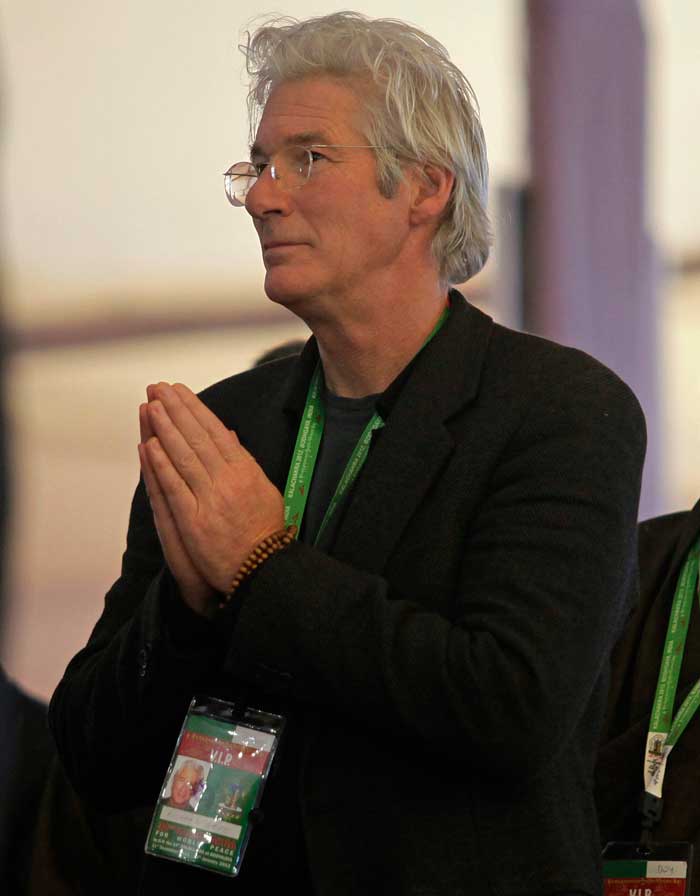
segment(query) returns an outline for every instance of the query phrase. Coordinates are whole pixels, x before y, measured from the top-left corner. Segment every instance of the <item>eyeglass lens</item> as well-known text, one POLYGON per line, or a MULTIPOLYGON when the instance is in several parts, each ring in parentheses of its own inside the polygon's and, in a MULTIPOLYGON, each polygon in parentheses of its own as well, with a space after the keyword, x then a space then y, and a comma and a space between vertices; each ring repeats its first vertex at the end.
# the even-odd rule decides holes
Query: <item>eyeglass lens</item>
POLYGON ((233 165, 224 175, 224 184, 227 197, 233 206, 241 206, 245 204, 247 194, 259 176, 269 167, 272 178, 285 190, 295 189, 305 185, 311 174, 313 156, 311 150, 300 146, 288 146, 279 151, 270 163, 258 163, 240 162, 233 165))

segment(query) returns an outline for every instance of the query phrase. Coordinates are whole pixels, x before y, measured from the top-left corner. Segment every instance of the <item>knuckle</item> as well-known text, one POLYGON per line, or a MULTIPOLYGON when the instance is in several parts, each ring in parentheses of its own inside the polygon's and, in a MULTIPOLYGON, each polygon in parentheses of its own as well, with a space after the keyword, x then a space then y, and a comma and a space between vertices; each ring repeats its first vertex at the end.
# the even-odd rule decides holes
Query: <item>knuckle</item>
POLYGON ((178 457, 177 466, 184 469, 190 469, 195 463, 197 459, 195 451, 191 448, 182 452, 178 457))
POLYGON ((208 434, 204 433, 205 434, 192 436, 190 440, 190 445, 192 449, 196 452, 198 449, 202 449, 207 447, 210 440, 208 434))

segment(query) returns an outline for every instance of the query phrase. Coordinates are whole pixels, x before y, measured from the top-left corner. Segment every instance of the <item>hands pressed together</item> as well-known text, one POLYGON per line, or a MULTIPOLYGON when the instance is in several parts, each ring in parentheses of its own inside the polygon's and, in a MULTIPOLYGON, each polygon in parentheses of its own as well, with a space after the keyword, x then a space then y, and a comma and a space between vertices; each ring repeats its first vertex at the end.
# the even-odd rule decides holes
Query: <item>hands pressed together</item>
POLYGON ((162 382, 147 388, 148 401, 139 407, 140 434, 139 455, 144 480, 165 559, 186 603, 199 614, 210 615, 216 592, 227 592, 238 569, 259 542, 284 526, 283 497, 238 439, 187 386, 162 382))

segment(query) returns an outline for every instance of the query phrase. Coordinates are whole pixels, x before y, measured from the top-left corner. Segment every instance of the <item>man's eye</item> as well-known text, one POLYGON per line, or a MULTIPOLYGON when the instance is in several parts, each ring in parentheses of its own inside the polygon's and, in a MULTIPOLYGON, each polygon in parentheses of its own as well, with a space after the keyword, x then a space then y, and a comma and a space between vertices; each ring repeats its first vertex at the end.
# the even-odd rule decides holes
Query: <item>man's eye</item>
POLYGON ((313 163, 320 160, 326 160, 327 156, 323 153, 311 148, 310 151, 313 163))
POLYGON ((257 176, 260 177, 263 173, 265 169, 270 163, 266 162, 258 161, 260 162, 252 162, 251 164, 257 176))

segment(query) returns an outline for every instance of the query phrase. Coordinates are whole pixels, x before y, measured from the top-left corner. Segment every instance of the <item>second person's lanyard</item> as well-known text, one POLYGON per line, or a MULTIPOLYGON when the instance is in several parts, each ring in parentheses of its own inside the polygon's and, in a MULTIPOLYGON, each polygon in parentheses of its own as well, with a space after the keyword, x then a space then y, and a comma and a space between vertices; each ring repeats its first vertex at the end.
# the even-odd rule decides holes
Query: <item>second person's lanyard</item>
POLYGON ((668 756, 691 719, 700 706, 700 678, 688 694, 673 718, 673 710, 696 587, 700 561, 700 540, 690 550, 679 577, 671 610, 648 732, 644 764, 644 786, 646 792, 661 799, 663 783, 668 756))

